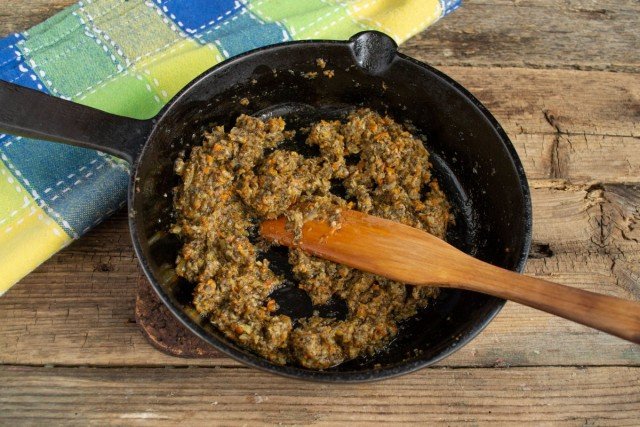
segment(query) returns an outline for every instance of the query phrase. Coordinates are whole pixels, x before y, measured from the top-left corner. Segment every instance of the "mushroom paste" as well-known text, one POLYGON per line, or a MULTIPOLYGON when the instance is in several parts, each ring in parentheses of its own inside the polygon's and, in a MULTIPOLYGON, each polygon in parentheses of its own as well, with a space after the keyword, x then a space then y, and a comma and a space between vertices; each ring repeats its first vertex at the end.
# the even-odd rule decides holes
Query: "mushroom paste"
POLYGON ((174 204, 177 219, 171 230, 184 242, 177 259, 176 274, 196 284, 193 300, 196 309, 232 340, 277 364, 296 364, 315 369, 328 368, 357 357, 375 354, 396 336, 399 322, 412 316, 438 293, 436 288, 410 286, 311 256, 298 249, 289 250, 288 259, 300 288, 306 291, 315 305, 325 304, 333 297, 342 298, 349 309, 345 320, 321 317, 317 314, 294 323, 291 318, 278 312, 278 303, 269 295, 283 284, 284 279, 273 272, 262 254, 269 244, 251 237, 260 221, 286 215, 299 233, 303 222, 311 218, 335 221, 342 209, 353 209, 423 229, 443 239, 448 225, 453 219, 448 202, 430 171, 429 155, 422 142, 401 125, 368 109, 353 112, 343 121, 321 121, 299 132, 307 133, 305 144, 320 151, 318 156, 306 156, 287 148, 295 133, 285 129, 285 121, 280 117, 264 120, 241 114, 232 130, 216 127, 205 133, 202 146, 194 147, 189 155, 176 160, 175 171, 183 182, 175 189, 174 204), (342 198, 331 191, 337 184, 342 186, 342 198))

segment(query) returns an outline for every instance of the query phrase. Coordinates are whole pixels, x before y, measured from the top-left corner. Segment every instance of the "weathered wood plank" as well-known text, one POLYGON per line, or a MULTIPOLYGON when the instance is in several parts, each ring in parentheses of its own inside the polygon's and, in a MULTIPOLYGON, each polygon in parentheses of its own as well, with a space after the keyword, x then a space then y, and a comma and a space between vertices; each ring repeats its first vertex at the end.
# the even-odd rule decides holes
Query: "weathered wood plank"
MULTIPOLYGON (((640 43, 640 35, 636 30, 640 5, 635 0, 594 2, 589 0, 535 0, 519 1, 499 0, 465 1, 463 7, 405 44, 403 51, 435 65, 490 66, 508 66, 532 68, 570 68, 637 72, 640 67, 640 51, 636 48, 640 43)), ((18 2, 0 2, 0 35, 23 30, 44 20, 67 5, 74 4, 75 0, 29 0, 18 2)))
POLYGON ((0 37, 12 32, 17 32, 25 30, 43 21, 68 6, 77 2, 76 0, 23 0, 21 1, 6 1, 0 2, 0 37))
MULTIPOLYGON (((148 363, 171 364, 173 359, 165 356, 150 346, 140 332, 136 324, 134 311, 137 281, 140 270, 132 250, 125 213, 121 211, 114 219, 109 220, 88 236, 75 243, 54 257, 24 280, 26 286, 18 285, 0 300, 3 307, 0 317, 7 320, 0 329, 1 353, 10 347, 25 355, 25 359, 6 354, 0 358, 0 363, 19 363, 38 360, 42 363, 55 360, 67 364, 144 364, 148 363)), ((225 364, 234 364, 226 359, 225 364)))
POLYGON ((608 135, 593 135, 584 133, 566 134, 559 133, 546 135, 534 134, 514 134, 512 141, 519 152, 527 151, 522 158, 530 178, 537 178, 550 177, 567 179, 574 183, 585 183, 593 181, 612 183, 627 183, 640 182, 640 136, 632 137, 608 135))
POLYGON ((600 238, 600 227, 597 220, 600 214, 600 194, 588 187, 568 185, 561 181, 546 181, 531 181, 534 228, 534 240, 539 243, 549 245, 551 250, 555 253, 568 253, 576 255, 586 252, 595 252, 597 249, 592 241, 600 238))
POLYGON ((557 68, 637 72, 640 68, 640 34, 637 30, 640 5, 636 0, 615 1, 565 0, 477 0, 465 1, 459 10, 407 42, 403 48, 405 52, 434 65, 457 65, 479 67, 494 67, 557 68))
MULTIPOLYGON (((444 362, 457 369, 430 369, 384 383, 355 386, 330 386, 295 382, 243 368, 227 358, 195 360, 171 358, 156 351, 145 342, 134 323, 135 278, 139 271, 130 246, 124 213, 119 214, 49 261, 0 300, 0 363, 91 365, 215 365, 189 369, 0 367, 0 424, 61 422, 81 424, 134 423, 243 423, 332 424, 383 422, 470 424, 636 425, 640 407, 640 347, 510 302, 479 338, 444 362), (631 365, 637 368, 617 367, 525 367, 531 365, 573 365, 631 365), (495 367, 522 366, 509 369, 468 369, 463 366, 495 367)), ((495 113, 515 143, 534 187, 535 243, 527 272, 571 285, 640 300, 639 188, 628 183, 639 183, 640 90, 637 75, 640 61, 637 0, 466 0, 464 7, 406 44, 403 51, 438 66, 468 87, 495 113), (567 69, 619 71, 624 73, 575 72, 567 69), (533 72, 522 68, 548 68, 533 72)), ((0 1, 0 34, 22 30, 38 23, 75 0, 0 1)))
POLYGON ((629 186, 612 184, 614 185, 604 185, 602 189, 603 206, 602 223, 601 244, 620 256, 620 258, 633 257, 633 248, 637 248, 640 243, 640 185, 629 186))
POLYGON ((286 379, 244 368, 139 369, 2 367, 0 371, 0 420, 7 424, 20 423, 126 424, 143 422, 154 425, 197 424, 269 424, 320 425, 353 423, 364 424, 374 422, 472 424, 494 425, 498 423, 572 425, 637 425, 640 408, 640 368, 565 368, 561 367, 494 369, 429 369, 383 382, 354 385, 316 384, 286 379))
POLYGON ((593 181, 630 183, 640 181, 640 80, 632 74, 559 70, 502 69, 494 68, 483 69, 459 67, 442 67, 442 69, 474 93, 493 113, 512 139, 530 179, 557 178, 565 179, 575 183, 587 183, 593 181))
MULTIPOLYGON (((202 364, 227 365, 236 363, 225 358, 210 360, 175 359, 157 352, 146 343, 134 323, 135 280, 139 271, 130 246, 125 216, 122 212, 45 264, 0 299, 0 340, 7 344, 0 347, 0 363, 125 365, 132 364, 202 364)), ((640 195, 640 189, 628 186, 599 187, 575 186, 556 181, 533 181, 532 186, 534 209, 534 249, 527 268, 528 273, 569 285, 628 298, 640 298, 639 276, 640 242, 621 238, 623 227, 630 228, 637 212, 630 207, 640 195), (624 254, 612 248, 624 248, 624 254)), ((477 340, 442 363, 448 366, 492 366, 500 363, 515 365, 600 365, 605 364, 640 365, 640 347, 543 313, 514 304, 508 304, 501 314, 477 340)))
POLYGON ((441 69, 466 87, 483 102, 500 121, 509 134, 585 134, 621 136, 640 136, 640 83, 637 75, 625 73, 590 72, 570 70, 535 70, 519 68, 491 68, 485 69, 451 66, 442 66, 441 69))

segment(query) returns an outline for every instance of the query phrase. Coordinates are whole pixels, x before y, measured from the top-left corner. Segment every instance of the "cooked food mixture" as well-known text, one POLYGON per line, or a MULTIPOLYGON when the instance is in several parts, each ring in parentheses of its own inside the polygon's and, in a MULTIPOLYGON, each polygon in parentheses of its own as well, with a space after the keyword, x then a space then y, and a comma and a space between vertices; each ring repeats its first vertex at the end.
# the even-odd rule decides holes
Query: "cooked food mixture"
POLYGON ((243 346, 278 364, 296 364, 315 369, 328 368, 359 356, 372 355, 389 343, 398 332, 398 322, 411 317, 438 292, 435 288, 413 287, 317 258, 298 250, 289 250, 288 259, 299 287, 308 293, 315 306, 340 297, 346 302, 348 313, 344 320, 321 317, 318 312, 296 322, 279 311, 278 303, 269 295, 283 285, 284 279, 273 272, 263 254, 269 245, 254 238, 256 226, 260 221, 286 215, 298 232, 306 219, 317 218, 338 222, 341 209, 354 209, 423 229, 443 239, 452 217, 446 198, 430 172, 429 154, 421 141, 396 122, 367 109, 350 113, 345 121, 322 121, 305 130, 307 145, 318 150, 320 155, 306 157, 291 148, 294 131, 285 130, 285 122, 281 117, 263 121, 243 114, 229 131, 217 126, 205 134, 202 146, 194 147, 188 157, 176 160, 175 171, 183 180, 173 196, 177 219, 172 230, 184 243, 177 259, 177 274, 196 284, 193 302, 198 312, 209 319, 223 333, 243 346))

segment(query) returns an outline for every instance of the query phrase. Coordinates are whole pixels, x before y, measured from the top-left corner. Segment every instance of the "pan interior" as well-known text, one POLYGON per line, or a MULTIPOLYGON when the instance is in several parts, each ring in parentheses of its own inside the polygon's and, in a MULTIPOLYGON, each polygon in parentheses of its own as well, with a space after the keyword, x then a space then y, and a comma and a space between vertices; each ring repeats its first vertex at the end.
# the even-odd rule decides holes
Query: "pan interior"
MULTIPOLYGON (((294 125, 342 117, 355 108, 369 107, 411 127, 414 134, 424 136, 426 148, 430 151, 434 172, 453 207, 457 223, 448 231, 447 240, 462 250, 488 262, 510 269, 521 268, 527 251, 529 227, 529 200, 517 164, 504 136, 476 103, 445 77, 414 61, 398 57, 384 71, 373 73, 358 66, 350 46, 345 43, 315 43, 284 46, 256 52, 213 70, 175 99, 160 120, 140 161, 136 172, 132 224, 144 267, 149 272, 162 296, 193 330, 218 347, 249 363, 286 374, 321 379, 359 380, 396 374, 429 364, 450 353, 480 331, 504 303, 501 299, 465 291, 443 290, 433 304, 403 324, 395 341, 375 357, 357 359, 322 372, 315 372, 296 367, 278 367, 241 348, 218 332, 206 319, 201 319, 191 306, 192 284, 176 278, 173 268, 180 242, 166 231, 172 222, 172 191, 178 181, 171 168, 178 154, 200 143, 203 131, 215 124, 230 128, 239 114, 245 113, 262 117, 281 116, 294 125), (316 59, 321 57, 327 64, 325 69, 319 69, 316 59), (332 77, 323 74, 332 70, 332 77)), ((287 276, 286 254, 276 251, 271 255, 273 266, 287 276)), ((290 312, 299 309, 300 296, 282 293, 280 304, 290 298, 290 312)), ((339 316, 339 300, 334 307, 327 307, 328 315, 339 316)), ((296 293, 294 282, 290 292, 296 293)))

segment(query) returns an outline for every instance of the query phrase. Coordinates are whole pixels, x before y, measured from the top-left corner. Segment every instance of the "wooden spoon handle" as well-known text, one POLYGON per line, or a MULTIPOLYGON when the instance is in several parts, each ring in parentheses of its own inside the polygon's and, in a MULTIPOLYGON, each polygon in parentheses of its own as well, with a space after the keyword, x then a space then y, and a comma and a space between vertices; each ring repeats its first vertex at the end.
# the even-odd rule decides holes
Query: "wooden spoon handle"
POLYGON ((640 303, 577 289, 508 271, 473 258, 434 236, 422 231, 402 224, 354 211, 342 211, 339 228, 331 227, 326 221, 309 221, 304 224, 301 239, 296 242, 284 218, 262 222, 260 232, 262 236, 283 245, 298 247, 314 255, 355 268, 409 284, 446 287, 470 290, 488 294, 513 301, 551 313, 640 344, 640 303))
POLYGON ((456 288, 474 290, 512 301, 538 309, 614 335, 632 342, 640 344, 640 303, 570 287, 500 269, 482 262, 483 268, 478 273, 476 277, 468 279, 468 283, 456 285, 456 288))

